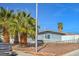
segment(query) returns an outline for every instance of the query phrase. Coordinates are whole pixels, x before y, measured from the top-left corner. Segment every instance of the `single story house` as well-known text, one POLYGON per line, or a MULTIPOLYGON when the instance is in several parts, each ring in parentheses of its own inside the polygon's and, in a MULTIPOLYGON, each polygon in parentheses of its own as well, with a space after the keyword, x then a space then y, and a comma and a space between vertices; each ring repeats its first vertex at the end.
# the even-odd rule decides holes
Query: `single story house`
POLYGON ((79 42, 79 35, 67 33, 65 33, 61 32, 63 33, 51 31, 41 31, 43 32, 39 32, 38 35, 38 40, 42 40, 47 43, 48 42, 74 42, 72 43, 76 42, 79 42))
POLYGON ((44 32, 39 32, 38 35, 38 40, 43 40, 45 42, 50 42, 61 41, 62 39, 61 40, 62 36, 63 35, 67 35, 65 33, 61 33, 52 31, 42 31, 44 32))

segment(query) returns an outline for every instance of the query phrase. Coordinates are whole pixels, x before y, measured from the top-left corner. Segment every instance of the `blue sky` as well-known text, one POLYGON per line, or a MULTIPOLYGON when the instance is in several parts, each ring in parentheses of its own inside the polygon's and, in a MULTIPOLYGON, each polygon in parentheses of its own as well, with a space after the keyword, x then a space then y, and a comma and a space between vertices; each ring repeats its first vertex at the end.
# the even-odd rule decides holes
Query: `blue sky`
MULTIPOLYGON (((52 4, 38 4, 38 25, 40 25, 40 31, 48 30, 57 31, 58 31, 57 27, 57 23, 60 22, 62 22, 64 26, 63 31, 64 32, 66 32, 79 33, 79 25, 78 27, 79 23, 79 4, 66 4, 62 3, 64 4, 58 4, 54 3, 52 4)), ((35 19, 36 15, 36 4, 27 3, 23 4, 25 3, 21 4, 19 3, 18 5, 17 3, 11 4, 6 3, 8 4, 6 4, 0 3, 0 7, 8 8, 7 7, 9 8, 7 9, 12 9, 16 11, 16 10, 20 9, 18 10, 25 10, 31 13, 32 17, 34 17, 35 19)))
POLYGON ((20 3, 0 3, 0 7, 3 7, 7 9, 13 9, 14 11, 19 10, 23 10, 28 12, 32 14, 30 15, 35 18, 36 16, 36 4, 34 3, 24 3, 26 4, 22 3, 24 4, 20 3))
POLYGON ((57 31, 58 31, 57 24, 58 22, 62 22, 63 24, 63 32, 68 32, 75 33, 79 33, 79 4, 75 4, 77 3, 73 4, 74 3, 71 4, 65 3, 67 4, 62 3, 64 4, 61 3, 57 4, 58 3, 47 4, 43 4, 45 3, 41 4, 42 3, 39 4, 38 5, 38 23, 40 27, 40 31, 48 30, 57 31))

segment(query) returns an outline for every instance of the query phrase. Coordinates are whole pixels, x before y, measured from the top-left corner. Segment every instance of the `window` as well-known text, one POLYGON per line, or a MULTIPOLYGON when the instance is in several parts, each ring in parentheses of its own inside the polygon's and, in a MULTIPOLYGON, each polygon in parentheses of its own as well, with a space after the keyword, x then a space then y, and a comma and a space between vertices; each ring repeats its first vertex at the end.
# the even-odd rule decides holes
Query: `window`
POLYGON ((47 39, 50 39, 50 35, 45 35, 46 40, 47 39))

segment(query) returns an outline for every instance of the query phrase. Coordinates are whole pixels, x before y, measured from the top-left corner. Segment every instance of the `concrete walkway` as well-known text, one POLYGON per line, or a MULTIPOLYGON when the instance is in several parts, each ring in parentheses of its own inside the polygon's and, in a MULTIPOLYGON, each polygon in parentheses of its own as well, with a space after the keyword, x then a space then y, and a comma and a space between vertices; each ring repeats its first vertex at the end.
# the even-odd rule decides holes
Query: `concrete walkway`
POLYGON ((78 49, 76 50, 75 50, 71 52, 67 53, 61 56, 79 56, 79 49, 78 49))
POLYGON ((17 56, 33 56, 33 55, 29 53, 25 53, 21 51, 15 51, 17 50, 13 51, 17 53, 17 56))

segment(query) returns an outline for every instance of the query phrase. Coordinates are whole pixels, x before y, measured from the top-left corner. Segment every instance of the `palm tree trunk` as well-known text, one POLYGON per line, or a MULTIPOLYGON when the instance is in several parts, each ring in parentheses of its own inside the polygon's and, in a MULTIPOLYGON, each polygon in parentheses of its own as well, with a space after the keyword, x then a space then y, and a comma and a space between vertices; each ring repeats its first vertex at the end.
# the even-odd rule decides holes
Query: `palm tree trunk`
POLYGON ((14 40, 14 44, 18 44, 20 40, 20 36, 19 32, 16 31, 15 37, 14 40))
POLYGON ((4 26, 3 31, 3 33, 4 43, 9 43, 9 34, 6 28, 4 26))
MULTIPOLYGON (((9 37, 10 37, 10 41, 11 40, 12 36, 11 38, 11 33, 9 37)), ((12 42, 10 42, 10 43, 11 43, 12 42)))
POLYGON ((62 30, 63 29, 59 28, 59 32, 62 32, 62 30))
POLYGON ((22 46, 26 46, 27 44, 27 35, 24 33, 22 33, 20 37, 20 42, 22 46))
POLYGON ((20 45, 20 33, 18 31, 18 39, 20 45))

